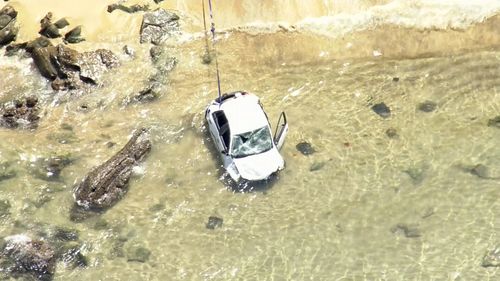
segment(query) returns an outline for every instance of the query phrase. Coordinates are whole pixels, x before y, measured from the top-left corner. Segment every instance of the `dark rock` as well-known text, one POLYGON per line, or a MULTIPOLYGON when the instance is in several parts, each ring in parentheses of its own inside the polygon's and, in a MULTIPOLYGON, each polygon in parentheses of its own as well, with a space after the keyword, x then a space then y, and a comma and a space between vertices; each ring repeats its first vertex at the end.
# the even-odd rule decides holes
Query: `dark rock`
POLYGON ((78 26, 76 27, 65 34, 64 42, 66 43, 75 44, 80 42, 85 41, 85 39, 81 37, 81 26, 78 26))
POLYGON ((44 158, 39 158, 31 164, 30 169, 33 175, 38 178, 45 180, 58 180, 62 170, 66 167, 72 163, 72 157, 68 154, 61 154, 59 155, 55 155, 44 158))
POLYGON ((391 116, 391 112, 389 107, 384 103, 382 102, 383 103, 375 104, 376 105, 372 106, 372 110, 376 113, 383 118, 387 118, 391 116))
POLYGON ((0 162, 0 181, 6 180, 14 177, 17 175, 17 171, 13 168, 11 163, 6 161, 2 161, 4 162, 0 162))
POLYGON ((395 82, 399 82, 400 78, 398 77, 393 77, 392 81, 395 82))
POLYGON ((304 155, 310 155, 316 152, 316 151, 312 146, 310 143, 306 142, 302 142, 296 145, 296 149, 304 155))
POLYGON ((311 165, 309 170, 312 172, 317 171, 321 169, 325 166, 326 162, 316 162, 311 165))
POLYGON ((155 3, 158 4, 161 2, 165 1, 163 0, 154 0, 155 3))
POLYGON ((392 128, 388 128, 390 129, 387 129, 385 133, 386 133, 387 137, 392 138, 390 139, 395 139, 399 138, 399 136, 396 129, 392 128))
POLYGON ((395 233, 396 234, 402 233, 407 238, 417 238, 421 236, 421 234, 418 228, 404 224, 397 224, 397 225, 392 228, 391 227, 391 232, 395 233))
POLYGON ((61 33, 60 35, 59 30, 54 24, 50 24, 39 32, 42 35, 49 38, 56 38, 61 37, 61 33))
POLYGON ((75 241, 79 240, 79 232, 76 230, 63 227, 57 227, 54 229, 53 238, 59 241, 65 242, 70 241, 75 241))
POLYGON ((491 127, 495 127, 500 128, 500 116, 498 116, 494 118, 489 120, 487 125, 491 127))
POLYGON ((6 103, 0 109, 0 127, 33 129, 37 127, 39 119, 38 113, 39 109, 37 105, 38 99, 34 97, 27 97, 22 101, 17 100, 6 103))
POLYGON ((129 141, 117 154, 101 165, 96 167, 88 174, 84 178, 80 183, 76 185, 74 192, 74 196, 76 203, 79 207, 89 211, 106 209, 112 206, 124 196, 127 191, 128 182, 132 174, 132 168, 144 159, 151 149, 151 143, 145 129, 141 129, 134 132, 133 136, 129 141))
POLYGON ((476 165, 470 170, 470 173, 480 178, 485 179, 490 179, 490 176, 488 167, 484 165, 480 164, 476 165))
POLYGON ((0 11, 0 47, 8 44, 15 40, 17 36, 19 29, 16 19, 17 15, 17 11, 10 5, 5 5, 0 11))
POLYGON ((487 252, 483 258, 482 263, 481 265, 484 267, 500 267, 500 244, 490 251, 487 252))
MULTIPOLYGON (((11 44, 6 47, 6 50, 5 55, 8 56, 13 56, 21 53, 26 48, 27 44, 28 43, 20 43, 18 44, 11 44)), ((22 54, 26 54, 25 52, 22 54)))
POLYGON ((132 246, 127 249, 126 253, 127 261, 130 262, 139 262, 143 263, 147 262, 151 254, 151 251, 144 247, 140 246, 132 246))
POLYGON ((61 29, 69 25, 70 24, 67 20, 66 18, 62 18, 60 19, 56 22, 53 24, 59 29, 61 29))
POLYGON ((34 49, 32 53, 32 57, 40 73, 45 77, 53 81, 58 75, 58 71, 52 62, 52 58, 57 57, 57 48, 52 46, 47 47, 34 49))
POLYGON ((134 56, 135 58, 135 50, 131 47, 129 45, 125 45, 123 48, 124 53, 128 55, 133 58, 134 56))
POLYGON ((116 10, 120 10, 125 12, 128 13, 134 13, 142 11, 149 11, 149 5, 133 4, 135 5, 129 6, 125 6, 121 4, 117 3, 109 5, 108 4, 107 11, 109 13, 111 13, 116 10))
POLYGON ((13 235, 5 238, 5 244, 0 253, 0 257, 7 263, 9 264, 8 271, 13 273, 30 274, 37 279, 46 280, 50 280, 55 272, 56 258, 53 248, 47 243, 41 240, 33 240, 25 235, 13 235))
POLYGON ((206 225, 206 228, 209 229, 213 229, 222 227, 223 223, 223 219, 218 217, 212 216, 210 216, 206 225))
POLYGON ((434 102, 430 101, 426 101, 424 102, 419 104, 418 109, 423 112, 430 112, 434 111, 437 107, 437 104, 434 102))
POLYGON ((50 12, 48 12, 45 16, 45 17, 41 19, 40 23, 41 27, 42 30, 46 28, 48 26, 52 24, 52 20, 53 14, 50 12))
POLYGON ((143 18, 140 33, 140 43, 152 43, 158 45, 162 43, 172 36, 179 33, 179 17, 174 13, 172 13, 160 8, 152 12, 146 13, 143 18))
POLYGON ((153 84, 153 85, 141 91, 137 94, 133 96, 132 97, 129 103, 132 102, 140 102, 138 103, 150 102, 156 100, 160 95, 160 87, 153 84))
POLYGON ((10 215, 10 210, 11 206, 9 201, 7 200, 0 199, 0 219, 7 217, 10 215))

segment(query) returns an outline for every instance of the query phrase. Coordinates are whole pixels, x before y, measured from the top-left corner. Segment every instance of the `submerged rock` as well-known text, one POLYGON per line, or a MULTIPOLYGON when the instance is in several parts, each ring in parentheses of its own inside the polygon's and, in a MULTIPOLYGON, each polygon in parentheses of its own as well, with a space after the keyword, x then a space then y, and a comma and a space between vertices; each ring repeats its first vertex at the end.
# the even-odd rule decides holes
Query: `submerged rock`
POLYGON ((5 244, 0 254, 5 263, 5 267, 4 271, 10 272, 14 274, 29 274, 38 279, 45 280, 50 280, 55 272, 56 262, 56 258, 54 250, 49 244, 41 240, 33 240, 29 237, 25 235, 13 235, 5 238, 5 244))
POLYGON ((223 219, 215 216, 210 216, 206 225, 206 228, 214 230, 213 229, 222 227, 223 223, 223 219))
POLYGON ((24 98, 24 100, 16 100, 9 102, 5 103, 0 109, 0 127, 33 129, 38 126, 38 122, 40 118, 38 115, 39 109, 37 105, 38 101, 37 97, 33 96, 29 96, 24 98))
POLYGON ((169 54, 167 49, 163 47, 159 46, 153 46, 150 50, 150 55, 153 63, 156 69, 157 68, 159 72, 159 74, 163 77, 169 73, 174 69, 177 64, 177 59, 169 54))
POLYGON ((133 136, 129 141, 117 154, 101 165, 96 167, 88 174, 84 178, 80 183, 76 185, 74 192, 74 196, 77 206, 85 211, 100 211, 108 208, 112 206, 124 196, 127 191, 128 182, 132 174, 133 167, 143 160, 151 148, 151 143, 145 129, 141 129, 134 132, 133 136))
POLYGON ((477 164, 479 165, 476 165, 470 169, 470 173, 480 178, 486 179, 490 179, 490 176, 488 167, 482 164, 477 164))
POLYGON ((146 5, 136 4, 130 6, 126 6, 119 3, 113 3, 115 4, 108 5, 107 10, 108 13, 111 13, 116 10, 119 10, 123 11, 127 13, 135 13, 141 11, 149 11, 149 5, 145 4, 146 5))
POLYGON ((498 116, 494 118, 489 120, 487 125, 491 127, 495 127, 500 128, 500 116, 498 116))
POLYGON ((176 14, 160 8, 152 12, 147 13, 144 15, 140 31, 140 43, 152 43, 158 45, 162 43, 175 34, 179 33, 179 16, 176 14))
POLYGON ((433 111, 437 108, 437 104, 435 102, 429 101, 428 100, 423 102, 418 105, 418 109, 423 112, 427 112, 428 113, 433 111))
POLYGON ((485 267, 500 267, 500 244, 490 251, 487 252, 483 258, 482 262, 482 266, 485 267))
POLYGON ((129 262, 138 262, 143 263, 147 262, 151 254, 150 250, 142 246, 137 245, 134 245, 127 247, 125 251, 128 263, 129 262))
POLYGON ((310 155, 316 152, 316 151, 312 146, 310 143, 306 142, 301 142, 296 145, 296 149, 304 155, 310 155))
POLYGON ((1 161, 0 159, 0 182, 14 177, 17 175, 17 171, 13 168, 11 162, 5 161, 1 161))
POLYGON ((38 178, 45 180, 55 180, 59 179, 60 174, 63 169, 72 163, 72 159, 70 154, 61 154, 57 155, 51 155, 53 156, 39 158, 30 165, 30 169, 33 175, 38 178))
POLYGON ((309 170, 312 172, 320 170, 326 165, 326 162, 315 162, 311 165, 309 170))
POLYGON ((407 238, 417 238, 421 236, 420 230, 414 226, 410 226, 406 224, 397 224, 397 225, 392 228, 391 227, 391 232, 397 234, 402 234, 407 238))
POLYGON ((387 137, 392 138, 390 139, 395 139, 399 138, 399 136, 396 129, 394 128, 391 128, 387 129, 385 133, 386 133, 387 137))
POLYGON ((413 166, 404 171, 411 179, 413 183, 413 184, 417 185, 421 183, 422 183, 425 178, 426 167, 425 169, 425 167, 413 166))
POLYGON ((7 217, 10 215, 10 210, 11 206, 9 201, 7 200, 0 199, 0 219, 7 217))
POLYGON ((375 104, 376 105, 372 106, 372 110, 376 113, 383 118, 387 118, 391 116, 391 111, 389 107, 384 103, 382 102, 383 103, 375 104))
POLYGON ((19 29, 16 19, 17 17, 17 12, 11 5, 5 5, 0 11, 0 47, 8 44, 15 40, 17 36, 19 29))

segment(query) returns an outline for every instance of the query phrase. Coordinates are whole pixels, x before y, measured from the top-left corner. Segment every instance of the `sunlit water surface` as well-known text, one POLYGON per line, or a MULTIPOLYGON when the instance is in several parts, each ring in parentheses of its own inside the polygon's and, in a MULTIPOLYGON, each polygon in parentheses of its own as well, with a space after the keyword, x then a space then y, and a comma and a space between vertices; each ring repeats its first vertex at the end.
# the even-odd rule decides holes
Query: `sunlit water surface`
MULTIPOLYGON (((149 48, 128 40, 87 42, 88 49, 103 47, 113 50, 122 60, 121 68, 107 74, 104 85, 87 94, 53 93, 47 81, 39 76, 30 59, 0 57, 1 90, 2 102, 27 93, 39 95, 43 108, 40 126, 35 132, 0 129, 0 158, 13 163, 18 176, 0 182, 0 198, 11 202, 10 215, 2 218, 0 236, 29 232, 18 225, 40 224, 65 226, 79 230, 84 254, 91 260, 88 268, 74 270, 59 264, 54 280, 498 280, 499 269, 480 267, 483 254, 499 241, 500 221, 499 180, 479 178, 466 170, 480 163, 488 167, 492 178, 500 177, 500 129, 487 126, 488 120, 500 114, 500 49, 493 44, 475 45, 462 38, 449 43, 453 50, 435 48, 424 54, 406 46, 387 57, 362 48, 363 43, 372 44, 375 40, 364 33, 349 36, 360 48, 335 55, 347 43, 310 35, 281 32, 265 35, 230 32, 217 43, 224 91, 245 90, 259 95, 273 126, 282 110, 287 112, 290 129, 282 154, 287 166, 274 184, 256 192, 234 193, 220 180, 223 174, 206 131, 203 114, 206 105, 217 95, 214 66, 202 64, 203 40, 167 47, 179 62, 160 98, 152 103, 126 105, 123 99, 143 88, 154 71, 149 60, 149 48), (142 126, 149 127, 154 149, 131 181, 128 194, 115 206, 103 214, 78 224, 69 221, 73 186, 93 167, 107 160, 126 143, 133 130, 142 126), (75 161, 63 170, 60 181, 42 181, 29 171, 33 159, 51 153, 70 153, 75 161), (147 263, 129 262, 117 252, 139 244, 152 252, 147 263), (391 116, 384 120, 370 108, 381 101, 391 108, 391 116), (224 218, 223 227, 213 230, 204 227, 210 215, 224 218), (294 147, 303 140, 310 143, 317 152, 307 157, 294 147), (418 231, 421 236, 407 238, 397 226, 403 224, 418 231), (120 51, 124 44, 132 45, 138 53, 135 59, 128 58, 120 51), (422 112, 417 107, 424 101, 432 101, 438 104, 434 112, 422 112), (392 127, 398 137, 389 138, 385 132, 392 127)), ((435 38, 447 38, 450 29, 435 38)))

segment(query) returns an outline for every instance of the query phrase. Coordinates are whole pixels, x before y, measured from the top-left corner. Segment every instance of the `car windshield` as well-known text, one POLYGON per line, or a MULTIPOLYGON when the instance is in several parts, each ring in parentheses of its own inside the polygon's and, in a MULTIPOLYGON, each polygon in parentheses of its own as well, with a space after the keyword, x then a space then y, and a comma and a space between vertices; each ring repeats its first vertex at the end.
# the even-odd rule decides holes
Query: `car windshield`
POLYGON ((231 153, 233 157, 239 158, 257 154, 270 150, 272 147, 272 141, 268 126, 263 127, 255 130, 241 134, 235 135, 232 140, 232 151, 231 153))

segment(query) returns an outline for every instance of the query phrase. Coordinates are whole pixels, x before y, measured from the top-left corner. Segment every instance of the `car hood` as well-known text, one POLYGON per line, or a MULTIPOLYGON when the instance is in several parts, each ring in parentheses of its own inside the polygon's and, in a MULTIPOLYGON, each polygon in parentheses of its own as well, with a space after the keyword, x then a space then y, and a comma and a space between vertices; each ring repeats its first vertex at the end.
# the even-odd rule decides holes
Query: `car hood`
POLYGON ((274 146, 272 149, 266 152, 260 154, 249 156, 242 158, 236 158, 233 160, 236 167, 242 178, 244 179, 253 181, 258 180, 263 180, 269 177, 273 173, 284 168, 284 160, 277 149, 274 146))

